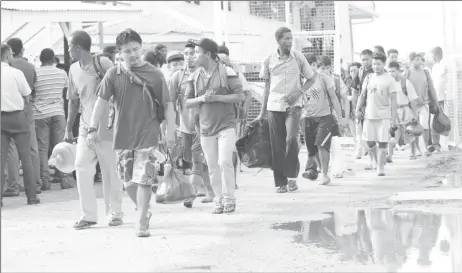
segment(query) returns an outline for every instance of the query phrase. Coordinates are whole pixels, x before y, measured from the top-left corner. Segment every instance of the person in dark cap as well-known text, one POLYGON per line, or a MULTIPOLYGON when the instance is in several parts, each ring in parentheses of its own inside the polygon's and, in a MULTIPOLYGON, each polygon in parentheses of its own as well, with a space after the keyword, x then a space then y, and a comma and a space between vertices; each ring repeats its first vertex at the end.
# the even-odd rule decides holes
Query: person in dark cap
POLYGON ((191 75, 187 84, 185 106, 189 108, 197 108, 200 129, 201 137, 201 143, 209 169, 211 182, 215 196, 215 202, 216 206, 212 214, 233 213, 236 208, 235 185, 235 178, 232 155, 235 149, 236 135, 236 122, 237 118, 234 104, 246 100, 242 89, 242 85, 236 72, 230 68, 217 62, 218 46, 216 42, 206 37, 198 41, 190 41, 195 47, 195 62, 199 68, 191 75))
POLYGON ((161 52, 157 50, 150 50, 146 52, 143 57, 144 61, 145 61, 160 69, 164 61, 164 58, 161 52))
MULTIPOLYGON (((40 163, 36 133, 35 128, 35 121, 33 117, 33 105, 35 94, 34 86, 37 77, 34 65, 28 62, 23 59, 24 49, 22 40, 18 38, 12 38, 7 41, 7 43, 11 48, 13 54, 13 58, 10 63, 11 67, 21 70, 26 78, 28 84, 32 91, 29 103, 25 104, 24 109, 29 122, 30 142, 32 162, 37 186, 37 193, 41 193, 40 167, 40 163)), ((19 182, 19 167, 9 167, 8 169, 13 173, 9 173, 8 186, 4 196, 18 196, 20 187, 19 182)), ((8 158, 8 166, 19 166, 19 160, 17 150, 12 146, 10 150, 8 158)))
POLYGON ((167 67, 170 73, 166 78, 167 82, 169 80, 172 74, 178 71, 183 68, 184 64, 184 54, 178 51, 172 51, 168 53, 167 58, 167 67))

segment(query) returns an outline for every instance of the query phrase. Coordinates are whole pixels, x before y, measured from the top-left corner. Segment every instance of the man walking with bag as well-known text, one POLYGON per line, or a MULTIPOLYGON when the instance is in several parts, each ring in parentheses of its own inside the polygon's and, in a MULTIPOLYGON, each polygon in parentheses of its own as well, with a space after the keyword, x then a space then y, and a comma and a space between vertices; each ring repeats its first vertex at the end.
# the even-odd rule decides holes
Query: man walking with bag
POLYGON ((149 224, 152 213, 148 211, 152 192, 152 185, 157 177, 154 152, 159 143, 158 138, 160 134, 160 125, 165 118, 167 125, 167 148, 173 147, 175 135, 175 116, 166 81, 160 70, 142 59, 142 40, 139 34, 130 28, 119 33, 116 39, 116 45, 122 56, 124 61, 116 66, 108 70, 98 89, 98 95, 92 115, 87 140, 88 146, 93 147, 101 142, 98 133, 98 125, 102 126, 107 118, 106 110, 109 100, 113 98, 115 107, 114 130, 114 137, 113 148, 116 152, 117 158, 113 163, 117 170, 117 174, 125 184, 127 193, 132 201, 136 204, 138 211, 138 217, 136 227, 136 237, 150 237, 149 224))
POLYGON ((123 190, 121 181, 116 174, 115 164, 116 156, 111 148, 113 131, 107 129, 109 112, 109 107, 104 107, 103 111, 106 113, 106 118, 97 126, 92 127, 90 123, 91 115, 97 99, 97 89, 101 81, 99 74, 113 66, 112 62, 106 57, 101 57, 98 61, 97 56, 91 56, 90 50, 92 42, 90 36, 84 31, 75 31, 70 39, 69 50, 71 57, 79 61, 71 65, 69 73, 69 86, 68 91, 69 109, 65 135, 65 141, 73 143, 73 125, 80 106, 82 110, 79 133, 76 150, 76 168, 78 189, 83 217, 74 225, 74 229, 84 229, 96 225, 98 220, 97 213, 97 203, 94 185, 94 176, 96 172, 96 165, 99 161, 102 174, 103 186, 103 192, 105 200, 105 207, 110 226, 117 226, 123 224, 122 201, 123 190), (88 134, 98 134, 100 140, 97 145, 88 146, 86 140, 88 134))
POLYGON ((296 191, 298 187, 295 179, 299 176, 300 164, 298 157, 299 149, 297 138, 302 108, 302 96, 314 82, 314 73, 311 67, 302 53, 291 50, 293 38, 290 28, 282 27, 275 32, 275 37, 278 44, 277 50, 266 58, 263 62, 260 77, 265 79, 265 86, 261 111, 257 119, 261 122, 264 118, 267 110, 270 129, 270 137, 272 150, 273 166, 273 172, 275 184, 278 193, 285 193, 288 191, 296 191), (303 86, 301 82, 302 75, 307 80, 303 86))

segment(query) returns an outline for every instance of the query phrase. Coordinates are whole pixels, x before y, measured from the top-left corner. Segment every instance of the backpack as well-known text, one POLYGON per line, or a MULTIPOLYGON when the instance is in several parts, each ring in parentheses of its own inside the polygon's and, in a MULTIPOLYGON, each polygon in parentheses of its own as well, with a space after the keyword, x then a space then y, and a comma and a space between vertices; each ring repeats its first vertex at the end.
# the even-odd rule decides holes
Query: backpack
MULTIPOLYGON (((101 62, 101 58, 102 54, 97 54, 92 57, 93 62, 93 66, 96 73, 101 82, 102 81, 106 73, 106 71, 102 65, 101 62)), ((115 115, 115 110, 113 101, 113 97, 112 96, 109 102, 109 111, 108 124, 106 128, 109 130, 112 129, 114 121, 115 115)))

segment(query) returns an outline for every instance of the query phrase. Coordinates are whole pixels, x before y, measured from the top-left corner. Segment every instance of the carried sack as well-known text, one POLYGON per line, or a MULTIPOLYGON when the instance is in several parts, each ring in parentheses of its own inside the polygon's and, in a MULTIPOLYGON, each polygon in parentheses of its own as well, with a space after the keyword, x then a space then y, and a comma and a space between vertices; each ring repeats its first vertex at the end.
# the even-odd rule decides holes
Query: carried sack
POLYGON ((167 161, 168 163, 164 165, 164 178, 162 182, 160 182, 156 192, 156 203, 168 204, 171 203, 178 203, 190 198, 195 198, 196 194, 195 190, 192 184, 188 182, 188 178, 184 175, 182 171, 177 169, 175 165, 174 161, 169 153, 167 153, 167 161))
POLYGON ((448 137, 451 130, 451 121, 447 115, 444 112, 441 107, 439 107, 437 113, 434 115, 432 129, 437 133, 444 136, 448 137))
POLYGON ((141 78, 131 71, 130 70, 126 70, 122 64, 118 62, 117 69, 117 74, 120 75, 122 70, 126 74, 130 77, 130 81, 142 87, 143 97, 144 101, 146 99, 150 103, 152 108, 155 109, 156 115, 156 117, 160 123, 165 120, 165 116, 164 107, 163 103, 158 100, 154 95, 154 92, 150 90, 151 87, 144 82, 141 78), (149 98, 144 98, 146 93, 148 97, 149 98))
POLYGON ((236 147, 240 161, 248 168, 272 168, 272 160, 271 145, 269 133, 269 125, 268 120, 264 119, 263 121, 263 125, 260 125, 259 121, 253 121, 248 124, 245 129, 243 135, 236 143, 236 147))

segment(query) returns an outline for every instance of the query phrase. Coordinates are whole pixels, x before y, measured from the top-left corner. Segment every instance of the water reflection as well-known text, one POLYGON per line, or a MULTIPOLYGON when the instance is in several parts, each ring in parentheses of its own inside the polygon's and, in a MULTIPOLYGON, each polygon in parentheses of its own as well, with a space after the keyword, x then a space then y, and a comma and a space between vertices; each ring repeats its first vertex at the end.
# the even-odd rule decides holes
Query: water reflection
POLYGON ((414 211, 402 211, 387 209, 356 210, 325 213, 326 217, 320 220, 303 221, 273 225, 274 229, 292 230, 300 233, 294 237, 295 242, 323 248, 331 254, 336 252, 340 260, 366 264, 380 264, 389 272, 462 272, 462 215, 454 214, 440 215, 431 213, 414 211))

